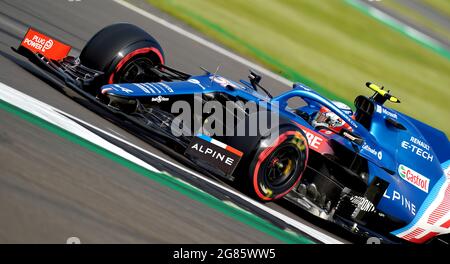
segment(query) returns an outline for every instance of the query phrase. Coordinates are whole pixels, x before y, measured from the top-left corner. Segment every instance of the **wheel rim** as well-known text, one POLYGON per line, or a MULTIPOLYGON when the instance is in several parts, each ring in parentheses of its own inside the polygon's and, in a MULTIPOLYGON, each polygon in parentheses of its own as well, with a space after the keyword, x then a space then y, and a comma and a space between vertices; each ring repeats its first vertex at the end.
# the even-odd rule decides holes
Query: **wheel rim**
POLYGON ((152 61, 148 58, 144 57, 140 57, 130 61, 126 64, 118 77, 117 83, 139 83, 152 81, 156 77, 151 69, 154 65, 152 61))
POLYGON ((298 168, 299 162, 303 159, 302 154, 297 147, 291 144, 290 144, 279 147, 268 159, 266 165, 263 172, 265 177, 264 176, 264 181, 265 185, 271 189, 276 189, 282 187, 289 182, 292 177, 298 172, 298 168))

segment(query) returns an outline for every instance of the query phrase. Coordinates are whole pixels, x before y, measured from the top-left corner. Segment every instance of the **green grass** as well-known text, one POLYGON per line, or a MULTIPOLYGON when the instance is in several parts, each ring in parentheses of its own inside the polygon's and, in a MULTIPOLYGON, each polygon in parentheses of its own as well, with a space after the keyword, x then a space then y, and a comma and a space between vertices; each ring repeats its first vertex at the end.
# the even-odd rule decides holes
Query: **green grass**
POLYGON ((382 84, 400 98, 402 104, 391 106, 414 117, 429 123, 449 134, 450 106, 450 61, 358 11, 340 0, 286 0, 280 1, 258 0, 217 0, 213 1, 197 0, 174 0, 168 1, 148 0, 155 6, 187 23, 241 54, 266 65, 273 70, 292 78, 292 74, 286 74, 286 69, 293 69, 350 102, 357 94, 370 94, 363 84, 367 81, 373 81, 382 84))

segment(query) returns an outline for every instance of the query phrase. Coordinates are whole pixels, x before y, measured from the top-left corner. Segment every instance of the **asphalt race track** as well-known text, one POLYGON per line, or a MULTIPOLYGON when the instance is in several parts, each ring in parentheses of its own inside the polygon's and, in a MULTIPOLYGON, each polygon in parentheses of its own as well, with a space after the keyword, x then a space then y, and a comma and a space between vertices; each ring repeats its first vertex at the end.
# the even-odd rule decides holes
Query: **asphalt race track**
MULTIPOLYGON (((79 237, 83 243, 280 243, 278 239, 225 215, 202 203, 189 199, 176 191, 145 178, 114 162, 0 109, 0 227, 0 243, 65 243, 68 237, 79 237)), ((43 31, 73 46, 72 55, 78 55, 86 41, 101 28, 115 22, 130 22, 145 29, 158 39, 166 54, 166 64, 193 74, 201 73, 199 66, 214 70, 220 65, 220 74, 238 80, 247 77, 248 67, 211 49, 201 45, 112 1, 104 0, 84 0, 80 1, 56 0, 30 0, 24 1, 0 0, 0 82, 94 125, 167 160, 177 162, 159 150, 79 104, 25 69, 26 61, 11 50, 11 46, 17 47, 29 26, 43 31)), ((347 242, 330 232, 330 227, 322 224, 318 227, 306 216, 307 220, 294 214, 292 208, 285 209, 286 203, 267 205, 273 209, 343 242, 347 242)), ((193 33, 198 34, 174 19, 150 7, 142 1, 130 2, 193 33)), ((266 76, 261 83, 275 94, 291 88, 266 76)), ((190 181, 189 176, 182 174, 183 180, 190 181)), ((270 219, 269 214, 261 217, 270 219)))

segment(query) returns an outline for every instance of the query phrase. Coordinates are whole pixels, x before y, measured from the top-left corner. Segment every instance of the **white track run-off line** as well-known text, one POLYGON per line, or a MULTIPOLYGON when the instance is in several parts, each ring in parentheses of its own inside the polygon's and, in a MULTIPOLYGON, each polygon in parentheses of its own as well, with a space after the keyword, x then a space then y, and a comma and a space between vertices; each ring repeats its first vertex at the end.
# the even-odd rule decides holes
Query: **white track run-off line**
POLYGON ((357 0, 360 4, 364 5, 368 8, 370 13, 375 17, 385 22, 390 24, 394 23, 398 25, 401 25, 404 29, 406 34, 409 35, 414 38, 420 39, 424 42, 426 42, 432 45, 436 45, 442 48, 445 48, 439 40, 437 40, 430 36, 406 24, 394 17, 386 13, 374 6, 368 4, 361 1, 357 0))
POLYGON ((4 84, 0 82, 0 99, 40 118, 69 132, 78 136, 86 140, 128 160, 153 172, 161 172, 147 163, 132 155, 115 145, 107 141, 94 133, 91 132, 75 122, 72 121, 59 113, 65 113, 57 109, 4 84))
POLYGON ((267 76, 286 85, 291 86, 293 82, 281 76, 276 74, 269 70, 242 57, 219 46, 178 26, 173 24, 168 21, 146 11, 128 2, 121 0, 115 0, 113 1, 153 21, 190 39, 223 55, 234 60, 267 76))
POLYGON ((222 185, 202 175, 163 158, 110 133, 88 123, 21 92, 0 82, 0 99, 40 118, 69 132, 124 158, 138 165, 155 172, 161 172, 154 167, 106 140, 68 118, 65 116, 68 116, 81 123, 124 143, 149 155, 165 163, 177 168, 225 191, 239 197, 239 198, 248 202, 254 206, 268 213, 323 243, 332 244, 342 244, 342 242, 272 209, 248 197, 222 185))

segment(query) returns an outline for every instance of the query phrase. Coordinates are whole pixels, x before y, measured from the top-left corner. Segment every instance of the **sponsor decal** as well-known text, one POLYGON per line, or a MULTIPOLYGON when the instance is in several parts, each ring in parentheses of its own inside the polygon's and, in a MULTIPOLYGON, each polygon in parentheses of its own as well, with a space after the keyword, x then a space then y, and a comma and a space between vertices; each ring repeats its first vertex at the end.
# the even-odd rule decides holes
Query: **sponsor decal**
POLYGON ((221 76, 211 76, 210 79, 215 82, 221 86, 225 88, 225 87, 230 86, 234 88, 238 88, 237 87, 236 85, 225 78, 221 76))
POLYGON ((321 145, 324 140, 325 139, 321 137, 312 133, 309 131, 305 131, 306 136, 310 147, 314 149, 319 150, 321 145))
POLYGON ((188 79, 187 81, 191 83, 195 84, 199 86, 204 90, 206 89, 200 82, 199 80, 195 79, 188 79))
POLYGON ((154 94, 155 92, 155 90, 154 90, 152 85, 150 84, 152 83, 142 83, 141 85, 148 90, 150 94, 154 94))
POLYGON ((368 144, 364 143, 363 147, 362 148, 368 152, 375 156, 380 160, 382 159, 382 153, 381 151, 377 151, 369 146, 368 144))
POLYGON ((430 180, 426 177, 415 171, 402 164, 400 164, 398 168, 398 172, 401 178, 413 185, 419 189, 427 193, 428 193, 429 189, 430 180))
POLYGON ((352 126, 354 127, 350 127, 346 129, 353 130, 353 128, 359 128, 358 127, 358 126, 356 122, 349 116, 345 114, 341 117, 338 118, 342 118, 344 121, 352 126))
POLYGON ((419 140, 413 137, 412 137, 410 141, 411 142, 406 141, 402 141, 400 146, 404 149, 409 150, 419 156, 431 162, 432 162, 434 157, 429 152, 430 147, 426 144, 419 140))
POLYGON ((195 150, 206 155, 210 155, 213 159, 222 161, 227 165, 232 166, 235 160, 234 159, 223 154, 213 149, 199 143, 194 143, 190 148, 195 150))
MULTIPOLYGON (((422 205, 414 220, 404 227, 394 231, 391 233, 399 237, 414 243, 423 243, 435 236, 449 232, 450 224, 450 219, 448 218, 448 214, 450 207, 450 185, 447 177, 447 180, 442 179, 437 182, 430 191, 422 205)), ((443 163, 442 166, 445 172, 448 168, 449 170, 450 160, 443 163)))
POLYGON ((328 144, 327 139, 318 133, 309 129, 309 128, 305 127, 301 125, 297 124, 298 127, 302 129, 305 134, 306 138, 307 139, 309 148, 314 150, 320 153, 333 153, 333 151, 328 144))
POLYGON ((140 84, 134 84, 143 91, 148 94, 150 94, 152 93, 148 90, 150 89, 147 89, 144 85, 140 84))
POLYGON ((162 103, 160 102, 165 102, 169 101, 169 98, 161 96, 157 96, 159 97, 154 97, 150 100, 153 102, 162 103))
POLYGON ((377 105, 376 108, 376 112, 381 114, 381 113, 394 119, 397 119, 398 118, 397 114, 392 112, 385 108, 379 105, 377 105))
POLYGON ((169 93, 173 93, 174 91, 170 86, 164 83, 160 82, 161 83, 155 83, 155 85, 158 85, 162 87, 168 91, 169 93))
POLYGON ((70 51, 71 47, 49 37, 41 33, 30 28, 27 32, 20 45, 33 52, 41 54, 45 57, 49 59, 56 60, 60 60, 66 57, 70 51))
POLYGON ((386 190, 384 194, 383 193, 383 198, 393 201, 397 203, 401 203, 401 205, 409 211, 412 215, 416 215, 416 206, 413 202, 398 191, 394 190, 388 191, 390 190, 386 190))
MULTIPOLYGON (((116 84, 112 85, 114 86, 110 86, 103 88, 102 89, 102 93, 105 94, 106 92, 113 91, 118 91, 120 90, 128 94, 133 93, 133 90, 131 90, 116 84)), ((114 93, 110 93, 108 94, 112 94, 114 93)))
POLYGON ((202 160, 207 162, 212 166, 216 167, 225 173, 229 175, 233 172, 237 165, 243 155, 242 152, 223 143, 207 136, 202 134, 198 134, 191 142, 185 152, 186 155, 194 157, 202 160))
POLYGON ((193 79, 188 79, 188 82, 195 84, 201 84, 199 83, 201 82, 196 79, 191 78, 193 79))
POLYGON ((160 92, 159 91, 159 90, 150 83, 142 83, 142 85, 143 85, 149 90, 151 94, 153 94, 157 93, 156 91, 160 92))
MULTIPOLYGON (((374 204, 365 197, 357 196, 353 196, 350 198, 350 202, 356 207, 363 211, 367 212, 371 212, 375 211, 375 207, 374 204)), ((356 209, 355 212, 357 211, 356 209)))
POLYGON ((121 87, 119 85, 118 89, 119 88, 124 92, 128 94, 133 93, 133 90, 131 90, 127 88, 121 87))
POLYGON ((347 122, 353 126, 354 128, 358 128, 358 126, 354 120, 350 118, 346 117, 345 120, 347 122))
POLYGON ((430 146, 423 141, 414 137, 415 136, 411 136, 410 141, 411 142, 429 151, 430 150, 430 146))

